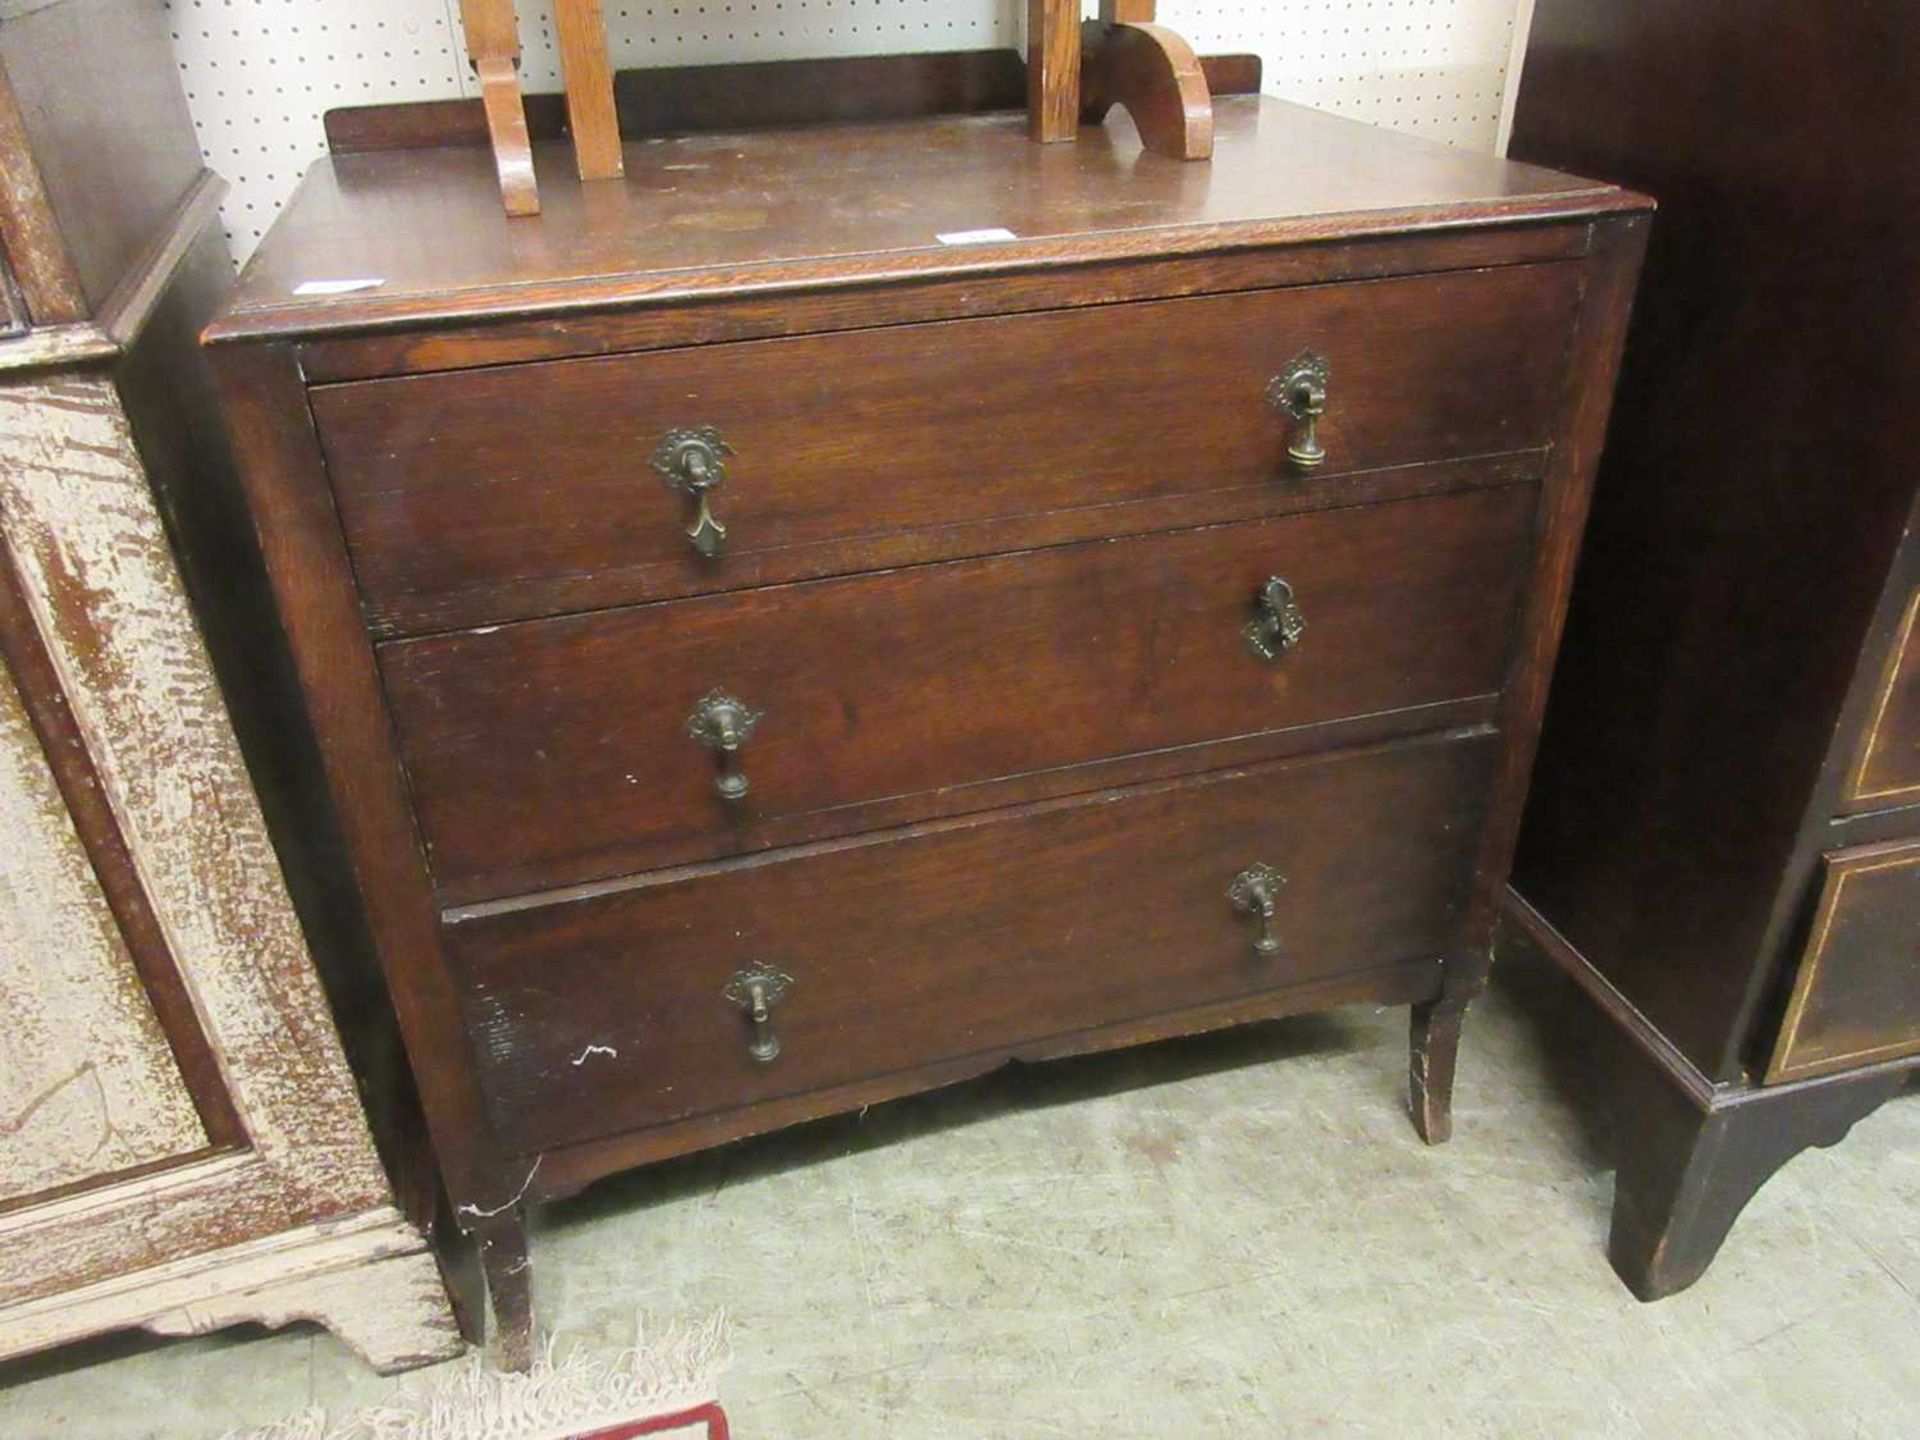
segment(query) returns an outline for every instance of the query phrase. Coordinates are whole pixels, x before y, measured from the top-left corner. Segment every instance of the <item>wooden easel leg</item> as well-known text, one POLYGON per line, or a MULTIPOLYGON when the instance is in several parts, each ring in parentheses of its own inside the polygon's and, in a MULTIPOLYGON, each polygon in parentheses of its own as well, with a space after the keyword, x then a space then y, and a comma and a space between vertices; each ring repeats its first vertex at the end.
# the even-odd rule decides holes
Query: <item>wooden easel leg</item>
POLYGON ((517 73, 511 62, 494 59, 478 63, 477 68, 503 202, 510 216, 528 216, 540 213, 540 203, 517 73))
POLYGON ((620 178, 625 172, 601 2, 597 0, 555 0, 554 11, 571 129, 578 171, 582 180, 620 178))
POLYGON ((461 17, 468 52, 480 84, 504 207, 510 216, 527 216, 539 213, 540 205, 517 69, 520 48, 512 0, 461 0, 461 17))
POLYGON ((1028 99, 1030 136, 1036 141, 1049 142, 1074 140, 1081 114, 1081 35, 1078 0, 1028 0, 1028 99))

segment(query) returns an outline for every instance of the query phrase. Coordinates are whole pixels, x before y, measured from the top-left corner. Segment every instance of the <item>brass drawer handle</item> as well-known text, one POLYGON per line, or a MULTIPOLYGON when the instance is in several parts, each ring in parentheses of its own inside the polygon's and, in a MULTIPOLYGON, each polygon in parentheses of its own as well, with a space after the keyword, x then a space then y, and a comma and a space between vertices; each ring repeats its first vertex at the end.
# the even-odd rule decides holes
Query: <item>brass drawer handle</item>
POLYGON ((725 458, 736 453, 713 425, 670 430, 652 453, 650 464, 663 477, 668 488, 685 493, 695 502, 696 514, 686 533, 693 548, 706 559, 718 558, 726 545, 727 527, 713 514, 710 492, 722 484, 726 476, 725 458))
POLYGON ((756 711, 717 687, 698 703, 686 722, 686 734, 694 741, 717 752, 720 770, 714 781, 715 790, 725 800, 733 802, 743 799, 749 791, 749 781, 740 767, 739 750, 751 738, 765 711, 756 711))
POLYGON ((1325 357, 1308 349, 1295 357, 1282 372, 1271 380, 1267 393, 1267 403, 1300 424, 1288 444, 1288 458, 1303 471, 1318 468, 1326 460, 1326 453, 1318 437, 1317 426, 1327 407, 1330 366, 1325 357))
POLYGON ((786 995, 795 983, 790 976, 763 964, 757 964, 732 974, 723 992, 724 998, 747 1014, 753 1031, 748 1053, 755 1062, 766 1065, 772 1062, 781 1054, 781 1043, 771 1030, 771 1011, 786 995))
POLYGON ((1270 576, 1262 585, 1256 599, 1256 616, 1242 628, 1251 651, 1264 660, 1272 663, 1299 644, 1306 630, 1306 622, 1290 584, 1280 576, 1270 576))
POLYGON ((1262 958, 1272 957, 1280 951, 1280 941, 1275 929, 1274 916, 1278 891, 1286 882, 1285 877, 1266 864, 1255 864, 1235 876, 1228 891, 1228 898, 1237 911, 1259 917, 1260 933, 1253 943, 1253 950, 1262 958))

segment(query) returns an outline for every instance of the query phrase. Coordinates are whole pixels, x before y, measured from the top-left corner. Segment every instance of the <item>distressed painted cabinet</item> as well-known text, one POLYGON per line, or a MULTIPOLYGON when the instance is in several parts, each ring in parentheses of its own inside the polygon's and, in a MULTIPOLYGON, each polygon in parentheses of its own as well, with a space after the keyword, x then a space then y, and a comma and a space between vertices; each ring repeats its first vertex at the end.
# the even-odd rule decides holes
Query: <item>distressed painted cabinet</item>
POLYGON ((383 1168, 163 524, 161 496, 217 480, 194 333, 228 281, 229 263, 214 221, 220 185, 200 164, 156 6, 111 0, 0 7, 0 646, 0 1294, 0 1358, 116 1327, 190 1333, 242 1320, 322 1319, 382 1369, 449 1355, 461 1345, 436 1262, 383 1168))

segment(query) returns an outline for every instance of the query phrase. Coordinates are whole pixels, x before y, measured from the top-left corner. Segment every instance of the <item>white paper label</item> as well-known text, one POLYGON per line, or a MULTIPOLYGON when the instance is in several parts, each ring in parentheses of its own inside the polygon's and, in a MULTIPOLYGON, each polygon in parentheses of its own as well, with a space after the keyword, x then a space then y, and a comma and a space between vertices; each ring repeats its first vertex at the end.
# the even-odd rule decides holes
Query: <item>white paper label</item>
POLYGON ((995 227, 937 234, 935 238, 942 244, 951 246, 1012 241, 1019 239, 1015 233, 1005 228, 995 227))
POLYGON ((320 280, 306 281, 294 287, 293 294, 297 296, 324 296, 350 293, 379 287, 387 283, 381 278, 358 278, 354 279, 320 280))

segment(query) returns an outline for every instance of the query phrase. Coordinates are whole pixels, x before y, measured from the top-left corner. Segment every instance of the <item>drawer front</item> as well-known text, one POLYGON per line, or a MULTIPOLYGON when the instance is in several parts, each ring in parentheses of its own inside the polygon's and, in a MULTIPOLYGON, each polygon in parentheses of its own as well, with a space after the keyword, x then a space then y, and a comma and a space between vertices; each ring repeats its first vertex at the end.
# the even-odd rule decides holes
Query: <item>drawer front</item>
MULTIPOLYGON (((805 548, 846 542, 841 572, 929 558, 923 533, 1063 510, 1300 481, 1286 451, 1299 427, 1266 402, 1269 381, 1305 350, 1321 352, 1332 367, 1319 437, 1328 457, 1318 475, 1522 450, 1548 443, 1579 289, 1579 267, 1557 264, 952 322, 316 387, 310 395, 364 602, 379 628, 408 634, 832 572, 794 567, 805 548), (706 561, 689 544, 690 499, 669 489, 648 461, 668 431, 709 426, 733 449, 711 507, 727 530, 724 555, 706 561)), ((1021 547, 957 534, 942 537, 937 558, 1021 547)))
POLYGON ((464 920, 442 932, 461 985, 496 1133, 522 1152, 685 1118, 1446 952, 1456 940, 1495 754, 1491 738, 1439 739, 1274 765, 956 821, 902 839, 874 837, 564 903, 464 920), (781 1052, 771 1064, 751 1057, 752 1026, 725 994, 732 976, 762 964, 793 982, 769 1014, 781 1052), (1258 862, 1283 874, 1273 912, 1278 951, 1258 953, 1259 923, 1228 898, 1236 875, 1258 862))
POLYGON ((538 889, 790 842, 792 816, 817 816, 810 837, 872 828, 860 806, 1047 769, 1493 693, 1501 684, 1536 501, 1531 487, 1506 487, 1419 501, 1320 513, 663 604, 386 645, 380 655, 401 745, 442 897, 455 902, 538 889), (716 690, 762 715, 735 760, 749 787, 742 799, 722 798, 720 754, 689 737, 690 716, 716 690), (1270 663, 1255 654, 1246 632, 1266 579, 1286 580, 1306 629, 1295 647, 1270 663))
POLYGON ((1826 857, 1821 895, 1767 1077, 1768 1082, 1797 1079, 1920 1053, 1920 841, 1842 850, 1826 857))
POLYGON ((1920 803, 1920 589, 1916 589, 1904 613, 1887 674, 1877 694, 1860 756, 1851 779, 1846 807, 1852 811, 1920 803))

